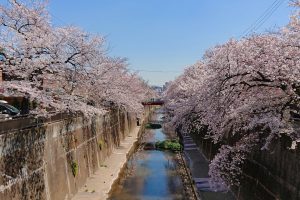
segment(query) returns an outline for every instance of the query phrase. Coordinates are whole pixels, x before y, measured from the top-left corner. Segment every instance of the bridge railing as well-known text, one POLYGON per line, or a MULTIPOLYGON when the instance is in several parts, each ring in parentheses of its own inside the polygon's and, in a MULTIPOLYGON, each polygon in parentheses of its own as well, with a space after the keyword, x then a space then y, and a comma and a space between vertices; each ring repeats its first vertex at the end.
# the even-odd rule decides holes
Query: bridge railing
POLYGON ((163 105, 164 103, 164 101, 160 99, 159 100, 155 99, 150 99, 152 100, 143 101, 142 104, 145 105, 163 105))

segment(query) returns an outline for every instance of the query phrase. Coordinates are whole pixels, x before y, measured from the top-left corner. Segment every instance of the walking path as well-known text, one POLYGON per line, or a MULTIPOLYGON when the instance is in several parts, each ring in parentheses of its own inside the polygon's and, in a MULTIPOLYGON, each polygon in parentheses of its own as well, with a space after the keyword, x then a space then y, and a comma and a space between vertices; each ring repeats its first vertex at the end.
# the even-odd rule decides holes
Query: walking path
POLYGON ((127 154, 130 152, 138 138, 138 133, 141 127, 137 127, 130 135, 123 140, 118 148, 114 149, 112 155, 106 159, 99 170, 94 174, 90 177, 88 179, 84 187, 80 189, 76 195, 71 200, 103 200, 108 198, 108 193, 115 180, 117 180, 119 174, 127 160, 127 154))
POLYGON ((193 140, 190 136, 183 136, 184 154, 187 163, 192 175, 192 177, 195 182, 201 200, 233 200, 235 199, 231 193, 232 192, 226 192, 225 188, 221 185, 220 186, 219 184, 217 188, 212 188, 208 182, 209 178, 208 174, 209 168, 209 163, 208 161, 197 146, 193 140), (218 192, 213 192, 213 190, 218 190, 218 192))

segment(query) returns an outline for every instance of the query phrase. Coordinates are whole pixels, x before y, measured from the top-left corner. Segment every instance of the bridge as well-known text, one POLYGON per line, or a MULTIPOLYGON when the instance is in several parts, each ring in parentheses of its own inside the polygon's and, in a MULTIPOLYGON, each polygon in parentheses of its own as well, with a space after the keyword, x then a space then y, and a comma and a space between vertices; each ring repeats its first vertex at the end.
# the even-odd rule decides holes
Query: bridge
POLYGON ((146 100, 142 102, 142 105, 146 106, 147 105, 156 105, 160 106, 164 104, 164 101, 162 99, 158 99, 152 98, 153 99, 146 100))

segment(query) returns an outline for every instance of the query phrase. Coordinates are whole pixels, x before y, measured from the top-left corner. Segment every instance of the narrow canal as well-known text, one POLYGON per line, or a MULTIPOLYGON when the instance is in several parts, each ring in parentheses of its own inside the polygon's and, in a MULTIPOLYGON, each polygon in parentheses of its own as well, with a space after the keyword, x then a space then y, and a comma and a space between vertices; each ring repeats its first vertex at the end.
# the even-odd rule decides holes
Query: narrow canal
MULTIPOLYGON (((130 157, 127 163, 123 174, 118 182, 113 187, 110 193, 109 200, 175 200, 184 199, 183 194, 183 188, 181 179, 176 171, 176 163, 174 160, 174 153, 166 151, 150 150, 144 150, 142 144, 139 149, 130 157)), ((154 143, 157 141, 161 141, 169 138, 170 134, 165 132, 162 128, 157 129, 146 129, 142 139, 141 143, 154 143)), ((158 109, 152 116, 150 123, 162 123, 163 114, 158 109)))

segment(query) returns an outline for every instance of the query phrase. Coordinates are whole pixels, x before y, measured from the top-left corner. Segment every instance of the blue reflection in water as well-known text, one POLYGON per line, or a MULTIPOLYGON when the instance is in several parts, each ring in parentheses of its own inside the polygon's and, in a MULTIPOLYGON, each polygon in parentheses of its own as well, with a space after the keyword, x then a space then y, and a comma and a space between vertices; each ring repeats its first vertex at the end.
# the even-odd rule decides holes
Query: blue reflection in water
MULTIPOLYGON (((162 199, 166 200, 177 199, 184 199, 182 195, 183 191, 182 185, 180 177, 176 174, 176 165, 173 160, 174 154, 170 152, 158 151, 155 150, 149 151, 142 150, 137 152, 128 160, 127 164, 127 168, 124 176, 121 180, 119 184, 113 189, 110 199, 113 200, 139 200, 137 199, 146 200, 150 199, 153 200, 158 200, 162 199)), ((147 142, 154 142, 160 140, 164 140, 167 138, 164 132, 160 129, 155 129, 157 130, 152 130, 151 137, 147 138, 147 142)), ((162 115, 158 115, 156 119, 160 119, 162 115)))
POLYGON ((154 131, 154 135, 153 140, 147 141, 150 142, 162 141, 166 139, 166 135, 162 132, 162 129, 155 129, 157 130, 152 130, 154 131))
POLYGON ((166 166, 167 163, 165 157, 161 152, 157 151, 152 151, 154 152, 149 152, 148 159, 142 161, 141 164, 148 168, 149 169, 149 173, 145 179, 144 184, 143 191, 143 195, 150 196, 157 196, 164 197, 168 195, 169 194, 168 185, 166 166))
POLYGON ((114 191, 112 194, 111 199, 117 200, 130 199, 167 199, 182 199, 182 187, 180 178, 176 175, 175 164, 172 158, 172 153, 156 151, 142 151, 136 153, 128 162, 128 173, 131 174, 127 176, 119 189, 114 191), (129 172, 132 171, 132 174, 129 172))

